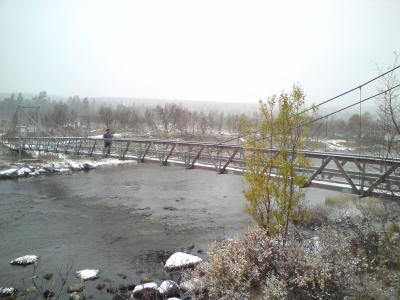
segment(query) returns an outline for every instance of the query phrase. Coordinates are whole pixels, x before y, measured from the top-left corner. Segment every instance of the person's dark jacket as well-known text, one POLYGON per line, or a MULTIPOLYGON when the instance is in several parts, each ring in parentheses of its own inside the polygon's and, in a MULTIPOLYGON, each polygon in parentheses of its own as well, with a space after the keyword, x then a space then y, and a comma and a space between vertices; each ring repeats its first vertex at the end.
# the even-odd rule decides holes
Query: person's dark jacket
POLYGON ((105 140, 104 143, 105 147, 109 147, 111 144, 112 134, 110 133, 105 133, 103 136, 104 139, 108 139, 109 140, 105 140))

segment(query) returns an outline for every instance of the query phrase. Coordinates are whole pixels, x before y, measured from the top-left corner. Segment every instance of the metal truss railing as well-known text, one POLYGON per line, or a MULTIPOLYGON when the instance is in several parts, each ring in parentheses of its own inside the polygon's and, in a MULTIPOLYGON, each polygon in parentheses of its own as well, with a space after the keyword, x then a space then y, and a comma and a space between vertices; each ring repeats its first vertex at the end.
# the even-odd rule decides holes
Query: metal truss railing
MULTIPOLYGON (((311 165, 306 168, 298 169, 298 171, 309 176, 308 182, 304 187, 314 187, 356 194, 362 196, 380 196, 400 198, 400 159, 386 159, 379 157, 331 152, 301 151, 310 159, 311 165)), ((191 141, 151 139, 113 139, 109 157, 121 159, 133 159, 139 162, 152 161, 158 162, 162 165, 175 164, 184 166, 188 169, 199 168, 213 170, 221 174, 228 172, 235 173, 245 173, 244 153, 252 149, 244 149, 241 145, 231 144, 225 144, 191 141)), ((22 143, 23 150, 50 152, 99 157, 103 156, 104 139, 75 137, 29 138, 20 139, 3 137, 1 143, 16 151, 22 143)), ((275 149, 265 149, 265 155, 272 155, 278 151, 275 149)))

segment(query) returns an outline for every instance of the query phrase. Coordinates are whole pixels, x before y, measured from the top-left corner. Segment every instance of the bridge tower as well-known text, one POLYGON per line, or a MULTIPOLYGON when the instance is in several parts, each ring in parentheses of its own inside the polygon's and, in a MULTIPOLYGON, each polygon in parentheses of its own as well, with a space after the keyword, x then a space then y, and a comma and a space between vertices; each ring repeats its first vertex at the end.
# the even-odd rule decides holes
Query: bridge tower
POLYGON ((18 159, 21 160, 22 151, 24 146, 23 143, 23 139, 26 137, 31 137, 35 136, 37 139, 36 149, 38 152, 38 158, 40 158, 40 150, 39 145, 40 145, 39 141, 42 133, 42 128, 40 110, 40 106, 24 106, 18 105, 16 112, 16 128, 18 136, 18 159))

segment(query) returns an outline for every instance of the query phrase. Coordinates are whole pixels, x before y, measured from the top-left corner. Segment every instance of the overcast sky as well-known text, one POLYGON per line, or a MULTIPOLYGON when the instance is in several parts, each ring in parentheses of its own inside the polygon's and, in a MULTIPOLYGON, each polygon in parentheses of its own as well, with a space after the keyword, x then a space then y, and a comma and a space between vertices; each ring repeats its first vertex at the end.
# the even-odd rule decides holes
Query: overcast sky
POLYGON ((300 83, 311 101, 318 102, 367 80, 377 74, 376 65, 389 66, 393 59, 393 51, 400 51, 400 0, 356 0, 232 1, 189 1, 152 1, 48 0, 0 0, 0 92, 22 92, 37 93, 43 89, 50 94, 65 96, 77 95, 93 97, 100 96, 129 97, 240 102, 255 102, 259 99, 289 89, 295 83, 300 83))

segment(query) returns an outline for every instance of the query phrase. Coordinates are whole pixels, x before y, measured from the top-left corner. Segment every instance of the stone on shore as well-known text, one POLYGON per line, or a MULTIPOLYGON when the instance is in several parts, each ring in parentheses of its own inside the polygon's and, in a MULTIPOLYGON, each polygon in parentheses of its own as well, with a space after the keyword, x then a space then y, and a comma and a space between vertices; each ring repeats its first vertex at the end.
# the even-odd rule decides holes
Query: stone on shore
POLYGON ((99 276, 98 277, 99 270, 97 269, 85 269, 76 272, 80 279, 84 281, 89 280, 94 280, 98 278, 99 276))
POLYGON ((12 287, 0 287, 0 297, 6 297, 14 295, 16 293, 16 289, 12 287))
POLYGON ((34 255, 24 255, 26 256, 19 257, 11 261, 10 264, 15 265, 21 265, 23 266, 33 264, 37 262, 39 258, 38 256, 34 255))
POLYGON ((156 283, 152 282, 148 283, 147 283, 140 285, 139 285, 134 288, 132 296, 135 298, 142 299, 156 298, 159 297, 162 292, 160 288, 158 287, 156 283))
POLYGON ((166 262, 164 267, 168 270, 174 270, 187 267, 191 267, 201 262, 202 260, 200 257, 193 255, 181 252, 177 252, 170 256, 166 262))
POLYGON ((24 167, 20 168, 17 172, 18 172, 18 176, 25 176, 29 175, 32 171, 32 170, 26 167, 24 167))
POLYGON ((179 287, 177 283, 171 280, 166 280, 162 282, 159 288, 164 297, 169 297, 180 296, 180 292, 179 287))

